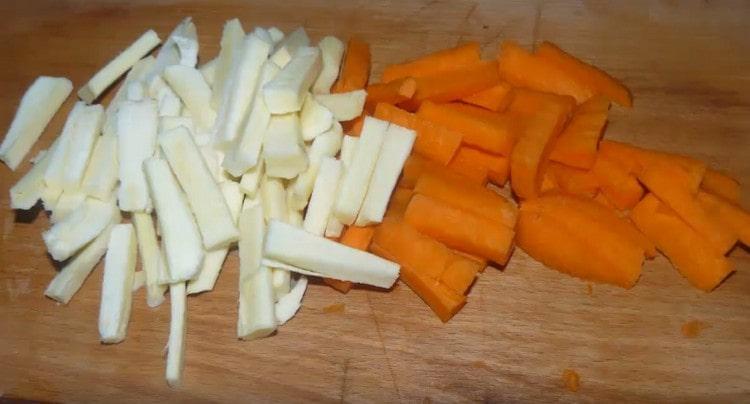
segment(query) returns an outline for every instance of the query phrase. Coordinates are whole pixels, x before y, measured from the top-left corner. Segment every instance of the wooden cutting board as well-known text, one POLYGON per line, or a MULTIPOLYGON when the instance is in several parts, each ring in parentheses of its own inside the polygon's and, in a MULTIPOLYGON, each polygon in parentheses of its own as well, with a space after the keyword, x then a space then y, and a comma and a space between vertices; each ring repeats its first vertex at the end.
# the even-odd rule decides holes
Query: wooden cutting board
MULTIPOLYGON (((244 343, 235 339, 237 310, 237 256, 232 253, 214 291, 190 298, 184 385, 175 391, 165 386, 163 349, 168 335, 169 304, 154 310, 147 308, 143 289, 136 294, 127 340, 115 346, 99 345, 96 327, 102 268, 97 269, 67 307, 45 298, 42 293, 58 267, 47 255, 40 236, 49 223, 44 212, 10 212, 8 189, 30 167, 27 161, 16 173, 0 166, 0 397, 58 401, 129 401, 192 400, 445 402, 450 401, 747 401, 750 397, 750 255, 741 248, 732 253, 738 272, 710 295, 692 288, 662 257, 646 264, 639 284, 631 290, 588 284, 544 268, 518 249, 505 270, 488 269, 474 286, 465 309, 448 324, 442 324, 408 288, 400 284, 390 293, 358 288, 345 296, 317 283, 308 290, 301 312, 272 338, 244 343), (562 379, 564 369, 574 369, 581 377, 579 392, 565 390, 562 379), (695 319, 708 327, 691 339, 683 335, 680 327, 695 319), (343 311, 329 312, 332 304, 343 304, 343 311)), ((750 2, 630 2, 424 1, 402 2, 374 1, 212 1, 180 2, 48 0, 0 2, 0 126, 4 132, 25 89, 38 74, 66 76, 79 88, 96 70, 148 28, 153 28, 164 38, 184 16, 193 16, 200 36, 203 62, 216 55, 223 21, 239 16, 246 27, 274 25, 288 31, 302 24, 315 41, 328 33, 345 39, 355 34, 372 44, 375 78, 385 65, 468 40, 479 41, 487 58, 493 55, 499 40, 515 39, 527 47, 546 38, 625 81, 635 95, 634 109, 613 108, 606 137, 702 158, 750 183, 750 39, 747 22, 750 2)), ((46 148, 57 134, 74 99, 70 98, 33 151, 46 148)), ((742 197, 747 207, 750 200, 747 186, 742 197)))

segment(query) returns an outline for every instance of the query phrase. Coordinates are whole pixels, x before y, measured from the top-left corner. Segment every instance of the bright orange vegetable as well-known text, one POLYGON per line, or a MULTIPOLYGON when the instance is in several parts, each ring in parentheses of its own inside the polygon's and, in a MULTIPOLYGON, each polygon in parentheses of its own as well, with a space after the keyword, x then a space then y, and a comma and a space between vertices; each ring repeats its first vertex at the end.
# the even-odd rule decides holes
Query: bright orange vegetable
POLYGON ((510 201, 493 191, 484 187, 435 175, 430 173, 420 176, 413 193, 420 194, 500 224, 509 228, 514 228, 517 217, 517 209, 510 201))
POLYGON ((395 105, 411 99, 415 93, 417 88, 417 83, 415 79, 411 77, 405 77, 386 83, 371 84, 367 88, 367 96, 365 106, 365 110, 371 113, 373 112, 377 104, 382 102, 395 105))
POLYGON ((513 97, 512 87, 507 82, 501 82, 491 87, 468 96, 461 99, 462 102, 482 107, 491 111, 498 112, 504 111, 512 101, 513 97))
POLYGON ((448 264, 440 278, 440 282, 451 289, 455 292, 462 295, 466 293, 475 280, 477 273, 481 271, 483 268, 479 262, 474 260, 462 257, 448 264))
POLYGON ((639 202, 644 193, 644 191, 635 176, 616 163, 610 160, 604 155, 599 155, 594 165, 591 170, 592 174, 599 184, 603 193, 619 210, 625 210, 633 207, 639 202))
POLYGON ((510 117, 484 110, 478 107, 460 104, 438 104, 431 102, 424 102, 417 113, 418 117, 435 123, 462 134, 463 143, 488 152, 505 156, 509 155, 516 137, 515 128, 510 117))
POLYGON ((695 196, 689 188, 691 180, 689 174, 676 165, 655 164, 646 168, 639 177, 640 181, 657 197, 667 206, 675 211, 677 215, 706 240, 715 250, 718 255, 724 255, 737 242, 733 231, 710 217, 698 202, 695 196))
POLYGON ((400 219, 403 215, 413 194, 413 190, 411 189, 400 187, 396 187, 391 196, 387 209, 385 216, 396 219, 400 219))
POLYGON ((416 110, 423 101, 448 102, 460 99, 496 85, 500 80, 498 75, 497 62, 493 61, 481 61, 470 65, 459 66, 451 70, 438 73, 434 75, 416 78, 417 82, 417 90, 412 98, 401 105, 408 110, 416 110))
POLYGON ((543 62, 553 66, 575 80, 586 84, 587 87, 591 87, 596 94, 600 94, 621 105, 627 107, 632 107, 632 97, 629 90, 620 82, 609 75, 605 72, 572 56, 550 42, 543 42, 536 50, 535 56, 542 60, 543 62))
POLYGON ((449 168, 457 166, 464 166, 473 165, 486 168, 489 181, 499 186, 504 186, 508 179, 509 175, 509 159, 505 157, 484 152, 468 146, 462 146, 458 151, 449 165, 449 168))
POLYGON ((356 38, 351 38, 347 44, 346 53, 343 60, 338 80, 333 85, 331 92, 336 93, 348 92, 365 88, 369 79, 371 63, 371 57, 369 44, 356 38))
POLYGON ((486 184, 489 179, 489 170, 484 164, 477 164, 478 162, 469 160, 464 158, 455 158, 449 163, 448 168, 453 172, 463 177, 470 178, 472 183, 486 184))
POLYGON ((575 108, 576 103, 574 98, 568 96, 564 96, 520 88, 514 88, 512 100, 507 110, 509 113, 517 117, 524 118, 535 114, 546 107, 551 105, 561 110, 565 110, 572 112, 575 108))
POLYGON ((512 229, 499 224, 495 221, 486 219, 422 195, 416 194, 412 198, 404 215, 404 220, 422 233, 431 237, 454 249, 471 254, 486 258, 501 265, 506 263, 512 250, 514 233, 512 229))
POLYGON ((700 186, 703 190, 726 199, 727 200, 737 204, 740 202, 740 185, 738 181, 727 174, 713 169, 707 169, 700 186))
POLYGON ((698 201, 706 212, 711 216, 715 218, 735 233, 735 237, 746 246, 750 246, 750 213, 728 200, 707 192, 700 191, 697 195, 698 201))
POLYGON ((421 77, 434 75, 438 73, 455 69, 457 66, 461 66, 474 64, 480 61, 480 45, 476 42, 471 42, 452 48, 442 50, 423 56, 412 61, 403 63, 386 66, 382 75, 382 82, 387 83, 405 77, 421 77))
POLYGON ((608 112, 610 103, 605 97, 595 96, 578 106, 569 123, 557 139, 550 155, 550 159, 576 168, 589 169, 593 166, 597 155, 597 147, 607 121, 608 112))
POLYGON ((334 289, 345 294, 349 292, 353 286, 352 282, 346 281, 330 278, 323 278, 323 282, 330 286, 334 289))
POLYGON ((627 288, 632 287, 639 278, 644 257, 644 249, 625 233, 617 230, 610 225, 621 220, 613 213, 590 199, 554 194, 527 200, 521 203, 516 239, 519 246, 535 259, 556 270, 584 279, 612 284, 627 288))
POLYGON ((564 193, 589 197, 594 197, 597 193, 599 189, 599 181, 591 171, 571 167, 555 162, 550 162, 546 167, 547 172, 551 177, 555 187, 560 189, 564 193))
POLYGON ((345 134, 352 136, 359 137, 364 123, 365 114, 363 114, 353 120, 341 123, 345 134))
POLYGON ((376 107, 374 117, 388 121, 407 128, 415 130, 417 135, 413 149, 414 152, 443 165, 447 165, 451 160, 460 146, 462 137, 460 133, 421 118, 416 115, 386 103, 379 103, 376 107))
POLYGON ((440 165, 428 159, 413 154, 407 160, 404 166, 401 179, 398 184, 399 187, 413 189, 416 184, 419 177, 428 172, 434 173, 439 176, 453 178, 460 181, 467 181, 473 184, 486 185, 487 177, 468 176, 440 165))
POLYGON ((688 281, 696 287, 705 291, 711 291, 717 286, 730 274, 735 270, 732 262, 716 251, 707 240, 652 194, 648 194, 642 200, 631 212, 631 218, 636 225, 648 238, 654 242, 659 250, 663 253, 688 281))
POLYGON ((580 104, 595 95, 595 90, 587 83, 576 79, 555 66, 526 51, 513 41, 506 41, 501 44, 498 57, 500 77, 515 87, 519 87, 556 94, 572 96, 580 104))

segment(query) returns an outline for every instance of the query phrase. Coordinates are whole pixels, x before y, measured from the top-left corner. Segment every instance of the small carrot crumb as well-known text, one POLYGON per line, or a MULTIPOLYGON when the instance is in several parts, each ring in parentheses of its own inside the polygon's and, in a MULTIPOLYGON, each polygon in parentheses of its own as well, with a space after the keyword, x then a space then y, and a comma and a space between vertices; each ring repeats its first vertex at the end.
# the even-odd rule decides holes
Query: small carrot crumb
POLYGON ((327 314, 342 313, 344 313, 345 309, 345 304, 343 303, 336 303, 330 305, 323 308, 322 311, 327 314))
POLYGON ((578 373, 574 370, 570 369, 564 369, 562 376, 565 388, 572 392, 577 392, 580 386, 580 377, 578 373))
POLYGON ((710 327, 707 323, 697 320, 692 320, 683 324, 681 328, 682 333, 685 337, 690 338, 694 338, 700 335, 703 330, 710 327))
POLYGON ((588 285, 587 283, 587 294, 590 296, 594 295, 593 294, 593 285, 589 283, 588 285))

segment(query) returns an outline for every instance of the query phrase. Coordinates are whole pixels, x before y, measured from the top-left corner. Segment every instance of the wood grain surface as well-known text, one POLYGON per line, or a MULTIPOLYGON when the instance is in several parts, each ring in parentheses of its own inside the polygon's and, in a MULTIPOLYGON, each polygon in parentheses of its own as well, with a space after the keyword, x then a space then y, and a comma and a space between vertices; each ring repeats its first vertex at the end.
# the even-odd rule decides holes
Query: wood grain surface
MULTIPOLYGON (((464 310, 445 325, 403 284, 390 293, 359 289, 344 296, 320 284, 310 287, 299 315, 271 338, 249 342, 236 340, 238 259, 232 252, 214 291, 189 298, 186 364, 182 388, 170 390, 165 383, 163 351, 168 335, 169 305, 148 309, 143 289, 136 294, 126 342, 112 346, 99 345, 96 325, 102 272, 99 266, 67 307, 42 296, 57 267, 46 253, 40 233, 49 226, 44 212, 12 212, 7 189, 30 167, 26 161, 16 173, 0 166, 0 397, 58 401, 251 401, 438 402, 469 401, 704 401, 737 402, 750 400, 750 254, 740 248, 732 253, 738 272, 710 295, 692 288, 662 257, 648 263, 637 286, 631 290, 588 284, 546 269, 518 250, 505 270, 488 269, 475 284, 464 310), (574 369, 580 376, 580 389, 574 393, 563 388, 563 370, 574 369), (680 327, 693 319, 708 326, 694 338, 683 337, 680 327), (329 312, 325 307, 341 303, 344 312, 329 312)), ((464 41, 479 40, 487 57, 494 54, 498 41, 511 37, 527 47, 546 39, 603 68, 626 83, 635 93, 634 109, 614 108, 606 137, 702 158, 750 184, 750 3, 702 1, 531 2, 527 1, 396 1, 372 0, 154 2, 150 1, 0 1, 0 126, 4 132, 25 89, 38 74, 67 76, 78 88, 102 65, 149 27, 164 37, 184 16, 194 16, 201 42, 201 61, 216 55, 223 21, 239 16, 245 27, 276 25, 287 31, 303 24, 315 41, 327 33, 346 38, 356 34, 372 44, 375 78, 385 65, 464 41)), ((33 151, 47 147, 58 133, 73 100, 71 96, 33 151)), ((747 207, 750 197, 747 186, 742 197, 747 207)))

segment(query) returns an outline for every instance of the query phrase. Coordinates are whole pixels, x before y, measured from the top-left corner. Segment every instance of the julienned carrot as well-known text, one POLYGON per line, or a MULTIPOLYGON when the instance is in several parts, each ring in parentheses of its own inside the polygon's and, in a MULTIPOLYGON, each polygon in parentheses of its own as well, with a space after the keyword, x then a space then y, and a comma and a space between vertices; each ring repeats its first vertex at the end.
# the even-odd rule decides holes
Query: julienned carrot
POLYGON ((453 157, 460 146, 462 137, 463 136, 459 133, 421 118, 416 115, 386 103, 380 103, 376 105, 374 116, 376 117, 416 131, 417 135, 413 149, 415 153, 419 154, 443 165, 447 165, 453 157))
POLYGON ((606 123, 610 104, 608 99, 601 96, 595 96, 578 106, 568 124, 557 139, 550 155, 550 159, 576 168, 589 169, 593 166, 596 159, 598 142, 602 135, 606 123))
POLYGON ((734 203, 740 203, 740 185, 738 181, 727 174, 717 170, 707 169, 700 186, 705 191, 721 197, 734 203))
POLYGON ((371 113, 373 112, 377 104, 382 102, 394 105, 408 100, 412 98, 417 88, 417 83, 415 79, 411 77, 405 77, 386 83, 371 84, 367 88, 367 94, 365 106, 365 110, 371 113))
POLYGON ((515 126, 509 116, 498 114, 478 107, 462 104, 439 104, 432 102, 424 102, 420 107, 417 113, 418 117, 446 127, 461 134, 464 143, 492 153, 508 156, 512 150, 516 135, 515 126))
POLYGON ((453 172, 463 177, 470 178, 472 183, 486 184, 489 179, 489 168, 482 164, 478 164, 478 162, 457 156, 452 159, 447 168, 453 172))
POLYGON ((597 192, 593 199, 593 200, 610 209, 614 210, 619 213, 622 213, 609 199, 603 192, 599 191, 600 192, 597 192))
POLYGON ((416 110, 423 101, 448 102, 460 99, 496 85, 500 80, 498 75, 497 62, 493 61, 481 61, 470 65, 460 66, 448 71, 441 72, 433 75, 417 78, 417 89, 413 97, 401 105, 408 110, 416 110))
POLYGON ((442 177, 446 177, 453 178, 459 181, 467 181, 473 184, 486 185, 487 179, 486 175, 483 178, 467 176, 449 169, 423 157, 416 155, 411 155, 407 160, 404 166, 401 179, 398 184, 399 187, 413 189, 416 184, 418 179, 424 174, 430 172, 442 177))
MULTIPOLYGON (((339 242, 350 247, 365 251, 367 251, 375 231, 374 227, 367 227, 349 226, 344 232, 339 242)), ((352 282, 328 278, 324 278, 324 282, 336 290, 342 293, 347 293, 352 287, 352 282)))
POLYGON ((504 111, 508 106, 512 100, 513 95, 512 88, 508 83, 501 81, 501 82, 492 87, 486 89, 461 99, 462 102, 482 107, 491 111, 498 112, 504 111))
POLYGON ((421 233, 404 221, 388 218, 376 227, 372 243, 378 246, 387 253, 387 257, 403 266, 410 267, 421 276, 439 280, 446 267, 451 263, 459 259, 465 259, 452 251, 441 243, 421 233))
POLYGON ((738 240, 747 246, 750 246, 750 214, 739 206, 728 200, 707 192, 700 191, 697 195, 698 201, 707 213, 721 222, 727 227, 733 230, 738 240))
POLYGON ((696 287, 705 291, 711 291, 724 279, 735 270, 733 263, 709 245, 705 238, 693 229, 674 212, 661 202, 653 194, 647 194, 631 212, 630 217, 636 225, 658 248, 671 262, 688 281, 696 287))
POLYGON ((401 187, 396 187, 391 196, 387 209, 385 216, 396 219, 400 219, 403 215, 413 194, 413 190, 401 187))
POLYGON ((540 166, 546 161, 555 138, 568 118, 569 110, 563 110, 561 105, 544 105, 541 110, 525 119, 522 132, 510 156, 510 173, 512 190, 521 198, 530 198, 538 195, 542 184, 544 169, 540 166))
POLYGON ((514 88, 512 94, 512 99, 507 111, 511 114, 521 118, 536 114, 539 110, 551 105, 563 110, 573 111, 576 104, 575 99, 566 95, 560 95, 520 88, 514 88))
POLYGON ((487 153, 471 147, 466 146, 462 146, 458 151, 449 165, 449 169, 453 165, 464 166, 473 165, 485 168, 487 170, 489 181, 499 186, 504 186, 508 179, 509 175, 509 159, 503 156, 487 153))
POLYGON ((509 228, 514 228, 517 217, 517 209, 510 201, 493 191, 485 187, 443 177, 428 173, 419 178, 413 193, 420 194, 495 222, 509 228))
POLYGON ((732 230, 710 217, 701 206, 695 196, 689 188, 689 175, 678 166, 664 164, 656 164, 646 168, 639 177, 640 181, 658 198, 667 206, 675 211, 677 215, 706 240, 715 250, 717 254, 722 255, 731 249, 736 242, 736 237, 732 230))
POLYGON ((448 264, 440 278, 440 282, 457 293, 463 295, 465 294, 476 278, 477 273, 483 269, 483 266, 477 261, 462 257, 448 264))
POLYGON ((576 79, 555 66, 526 51, 513 41, 506 41, 501 44, 498 57, 500 74, 501 78, 515 87, 519 87, 556 94, 573 96, 579 104, 595 95, 595 90, 587 82, 576 79))
POLYGON ((382 82, 387 83, 403 77, 423 77, 454 69, 458 66, 473 64, 480 61, 480 45, 476 42, 470 42, 453 48, 438 51, 418 58, 408 62, 386 66, 383 71, 382 78, 382 82))
POLYGON ((562 192, 574 195, 579 195, 589 197, 594 197, 597 193, 599 189, 599 182, 591 171, 579 169, 555 162, 550 162, 546 167, 547 172, 550 174, 554 183, 562 192))
POLYGON ((567 75, 578 81, 586 83, 593 88, 596 93, 601 94, 613 101, 623 106, 628 107, 632 107, 632 97, 629 91, 622 83, 615 79, 605 72, 572 56, 550 42, 544 42, 536 49, 535 56, 552 66, 562 71, 567 75))
POLYGON ((506 263, 511 253, 514 234, 513 230, 496 222, 476 215, 422 195, 416 194, 412 198, 404 215, 404 220, 422 233, 443 243, 447 246, 460 251, 486 258, 501 265, 506 263))
POLYGON ((626 210, 636 205, 640 200, 644 193, 644 191, 635 176, 616 163, 610 160, 604 155, 599 154, 591 171, 598 182, 602 191, 613 204, 620 210, 626 210))
POLYGON ((348 92, 365 88, 369 78, 371 62, 371 57, 369 44, 356 38, 351 38, 347 44, 346 53, 343 60, 338 80, 333 85, 331 92, 336 93, 348 92))
MULTIPOLYGON (((643 248, 618 232, 590 218, 588 209, 564 209, 548 202, 549 195, 521 202, 516 240, 519 246, 531 256, 551 268, 580 278, 617 285, 626 288, 632 287, 639 278, 644 254, 643 248)), ((582 203, 587 203, 591 207, 606 209, 589 199, 582 199, 582 203)))

